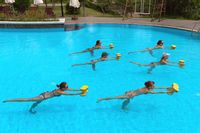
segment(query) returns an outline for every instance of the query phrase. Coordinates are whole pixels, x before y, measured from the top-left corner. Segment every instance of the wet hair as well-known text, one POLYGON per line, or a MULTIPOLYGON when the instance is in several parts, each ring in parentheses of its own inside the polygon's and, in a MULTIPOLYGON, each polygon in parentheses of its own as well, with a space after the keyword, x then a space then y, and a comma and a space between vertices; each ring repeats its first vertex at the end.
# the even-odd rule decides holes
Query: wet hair
POLYGON ((156 83, 153 81, 148 81, 143 84, 148 88, 152 86, 152 85, 156 83))
POLYGON ((162 44, 163 46, 163 42, 164 41, 160 40, 157 42, 157 45, 161 45, 162 44))
POLYGON ((96 46, 100 44, 102 42, 99 40, 96 41, 96 46))
POLYGON ((101 56, 102 57, 106 56, 107 58, 108 54, 107 52, 103 52, 101 56))
POLYGON ((56 85, 58 88, 62 90, 62 88, 65 88, 67 84, 66 82, 62 82, 58 85, 56 85))

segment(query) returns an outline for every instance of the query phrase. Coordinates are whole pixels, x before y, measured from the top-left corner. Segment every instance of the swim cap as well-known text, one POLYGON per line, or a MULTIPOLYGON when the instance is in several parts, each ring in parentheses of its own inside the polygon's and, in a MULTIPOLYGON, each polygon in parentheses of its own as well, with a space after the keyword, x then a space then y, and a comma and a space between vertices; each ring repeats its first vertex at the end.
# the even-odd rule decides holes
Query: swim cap
POLYGON ((166 56, 170 56, 170 54, 169 53, 165 53, 165 52, 161 55, 166 56))

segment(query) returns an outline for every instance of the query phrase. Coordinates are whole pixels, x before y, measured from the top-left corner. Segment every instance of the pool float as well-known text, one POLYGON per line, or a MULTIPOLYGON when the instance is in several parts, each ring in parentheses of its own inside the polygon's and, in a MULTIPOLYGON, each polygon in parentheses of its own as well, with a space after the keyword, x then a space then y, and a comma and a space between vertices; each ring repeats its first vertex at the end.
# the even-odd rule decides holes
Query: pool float
POLYGON ((116 60, 119 60, 121 58, 121 54, 119 53, 117 53, 116 56, 116 60))
POLYGON ((166 94, 172 95, 174 92, 179 92, 179 85, 177 83, 173 83, 171 87, 166 90, 170 91, 166 94))
POLYGON ((176 45, 172 44, 174 45, 170 45, 172 46, 170 47, 172 50, 176 49, 176 45))
POLYGON ((114 48, 114 45, 111 43, 110 42, 109 48, 112 49, 114 48))
POLYGON ((79 95, 82 96, 86 96, 87 91, 88 93, 88 88, 90 88, 86 85, 83 85, 80 89, 83 93, 79 95))
POLYGON ((184 66, 185 65, 185 61, 183 60, 179 60, 179 66, 184 66))

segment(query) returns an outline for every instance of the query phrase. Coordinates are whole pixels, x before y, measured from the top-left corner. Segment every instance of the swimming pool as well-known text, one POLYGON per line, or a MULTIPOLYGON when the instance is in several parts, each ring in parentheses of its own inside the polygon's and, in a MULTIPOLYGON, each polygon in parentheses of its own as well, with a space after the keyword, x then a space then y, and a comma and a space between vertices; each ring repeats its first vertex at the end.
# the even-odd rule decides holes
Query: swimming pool
POLYGON ((1 73, 0 84, 1 91, 0 96, 0 101, 11 98, 28 97, 36 96, 42 92, 55 89, 56 84, 66 80, 71 88, 78 88, 85 84, 89 85, 89 91, 86 97, 74 97, 62 96, 58 98, 50 99, 42 103, 36 108, 37 114, 34 115, 27 112, 32 103, 0 103, 0 133, 41 133, 45 132, 52 133, 86 133, 90 132, 107 133, 152 133, 156 132, 169 133, 196 133, 200 132, 199 126, 200 100, 200 81, 199 83, 200 67, 200 39, 192 37, 190 32, 175 29, 147 26, 126 25, 104 24, 97 24, 93 25, 86 25, 80 30, 64 32, 63 29, 0 29, 0 75, 1 73), (148 80, 154 80, 157 86, 167 86, 174 82, 180 84, 180 91, 171 96, 167 95, 142 95, 134 98, 129 105, 129 111, 120 110, 122 101, 118 100, 108 101, 97 104, 96 102, 97 98, 111 96, 120 95, 129 90, 143 87, 143 83, 148 80), (171 54, 169 60, 176 61, 183 59, 187 62, 184 69, 171 66, 159 66, 155 68, 151 74, 147 74, 147 67, 141 67, 128 63, 129 60, 145 63, 158 60, 163 51, 161 50, 154 51, 155 57, 151 57, 148 53, 139 53, 130 55, 126 54, 131 51, 140 50, 149 47, 153 47, 159 39, 164 40, 166 46, 173 44, 177 45, 177 50, 165 50, 171 54), (96 71, 92 71, 91 66, 76 67, 72 68, 71 64, 86 62, 100 57, 103 51, 108 52, 110 56, 115 56, 116 53, 121 53, 122 57, 120 61, 101 62, 96 65, 96 71), (67 55, 72 52, 79 51, 93 46, 98 39, 102 41, 102 45, 108 45, 112 42, 116 47, 111 50, 96 50, 92 58, 89 53, 71 56, 67 55))

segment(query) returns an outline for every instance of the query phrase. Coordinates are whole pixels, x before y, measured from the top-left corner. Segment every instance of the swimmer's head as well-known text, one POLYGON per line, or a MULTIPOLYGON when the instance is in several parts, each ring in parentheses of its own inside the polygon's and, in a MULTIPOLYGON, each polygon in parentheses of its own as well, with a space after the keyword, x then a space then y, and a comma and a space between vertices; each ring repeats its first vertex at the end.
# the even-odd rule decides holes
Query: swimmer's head
POLYGON ((171 55, 168 53, 163 53, 162 56, 165 57, 169 57, 171 55))
POLYGON ((101 42, 102 41, 98 40, 97 39, 95 47, 96 46, 101 46, 101 42))
POLYGON ((62 82, 58 85, 57 86, 58 88, 63 91, 68 89, 68 84, 66 82, 62 82))
POLYGON ((154 86, 155 82, 153 81, 146 81, 148 82, 144 82, 146 83, 144 84, 146 88, 150 89, 149 90, 154 88, 154 86))
POLYGON ((101 56, 101 58, 107 58, 108 54, 107 52, 103 52, 101 56))
POLYGON ((161 40, 160 39, 157 43, 157 45, 162 46, 164 45, 164 42, 161 40))

